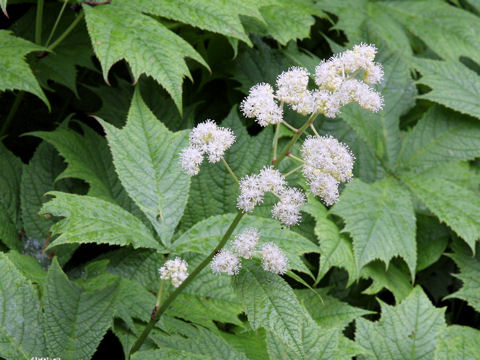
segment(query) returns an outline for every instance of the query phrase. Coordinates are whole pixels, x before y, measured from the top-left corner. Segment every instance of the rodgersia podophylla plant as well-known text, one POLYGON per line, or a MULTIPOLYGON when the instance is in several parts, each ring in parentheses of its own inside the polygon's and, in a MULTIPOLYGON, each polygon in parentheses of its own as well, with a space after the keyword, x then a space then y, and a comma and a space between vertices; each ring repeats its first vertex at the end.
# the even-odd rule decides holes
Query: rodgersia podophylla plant
POLYGON ((330 135, 320 135, 313 124, 319 116, 335 117, 345 105, 355 102, 365 109, 377 113, 383 106, 382 96, 369 85, 381 82, 383 74, 382 66, 374 62, 376 47, 362 44, 320 63, 312 74, 302 67, 292 67, 279 75, 274 88, 271 84, 260 83, 253 86, 239 107, 245 117, 252 118, 262 127, 274 124, 273 158, 260 171, 244 175, 239 179, 225 159, 225 154, 236 140, 232 130, 219 126, 211 119, 197 125, 190 133, 190 144, 179 153, 179 161, 185 173, 191 176, 197 175, 201 170, 201 165, 205 157, 212 163, 222 162, 238 186, 237 207, 239 212, 214 250, 187 276, 187 263, 179 258, 167 261, 160 271, 162 279, 171 281, 176 290, 165 300, 160 308, 156 309, 151 322, 132 349, 136 350, 144 340, 151 328, 171 302, 200 271, 209 264, 213 273, 236 276, 241 272, 244 261, 260 261, 263 270, 277 274, 287 274, 289 267, 287 255, 275 241, 269 241, 259 244, 261 237, 257 229, 250 228, 235 236, 230 245, 228 241, 245 214, 253 212, 257 206, 263 202, 266 194, 270 193, 277 199, 271 209, 271 216, 285 226, 294 226, 302 222, 301 210, 307 199, 305 191, 288 183, 288 176, 300 170, 306 180, 306 190, 318 197, 329 207, 339 200, 339 184, 351 180, 355 158, 347 146, 330 135), (285 121, 283 109, 286 105, 299 114, 307 117, 304 124, 298 129, 285 121), (290 141, 279 151, 279 129, 282 124, 292 131, 290 141), (280 172, 279 165, 285 158, 300 163, 296 168, 286 173, 280 172), (294 155, 291 150, 297 141, 301 141, 300 154, 294 155), (315 86, 308 87, 313 77, 315 86), (304 134, 308 129, 312 135, 304 134))

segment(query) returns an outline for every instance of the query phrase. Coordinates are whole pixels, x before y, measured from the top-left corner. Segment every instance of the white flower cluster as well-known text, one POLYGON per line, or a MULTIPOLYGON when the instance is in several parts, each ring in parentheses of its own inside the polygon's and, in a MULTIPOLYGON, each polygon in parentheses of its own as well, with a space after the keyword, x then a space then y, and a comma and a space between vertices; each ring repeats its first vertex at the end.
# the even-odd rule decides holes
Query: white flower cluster
POLYGON ((210 120, 206 120, 206 121, 197 125, 190 133, 190 146, 182 150, 180 154, 180 161, 182 167, 188 175, 192 176, 198 174, 200 165, 203 161, 203 156, 208 154, 208 160, 212 163, 216 163, 222 159, 225 153, 235 141, 235 136, 231 129, 220 127, 216 125, 214 121, 210 120))
POLYGON ((241 268, 241 258, 249 259, 256 254, 260 255, 262 259, 262 265, 264 270, 279 274, 283 274, 287 272, 288 268, 288 260, 285 254, 278 246, 271 242, 263 244, 260 251, 255 251, 259 240, 259 233, 257 229, 253 228, 249 228, 236 236, 233 242, 233 247, 234 251, 228 250, 223 250, 217 253, 212 260, 211 265, 212 271, 217 274, 224 273, 230 275, 234 275, 238 274, 241 268))
POLYGON ((292 67, 279 75, 276 82, 277 88, 276 93, 270 84, 262 83, 257 84, 251 88, 247 97, 241 104, 241 109, 245 117, 255 118, 259 125, 264 127, 270 124, 276 124, 283 121, 283 108, 276 101, 287 104, 295 111, 303 115, 308 115, 314 113, 321 113, 328 117, 335 117, 339 112, 341 107, 352 102, 357 102, 362 108, 375 112, 379 111, 383 106, 383 99, 381 95, 367 84, 378 84, 383 79, 383 71, 382 66, 374 61, 377 50, 373 45, 362 44, 353 46, 353 50, 348 50, 321 62, 315 69, 315 82, 319 89, 311 91, 307 89, 310 75, 307 69, 299 67, 292 67))
POLYGON ((300 208, 306 201, 305 195, 298 189, 287 187, 284 176, 277 170, 270 166, 262 169, 259 174, 248 175, 240 180, 240 194, 237 200, 237 207, 244 212, 251 212, 257 204, 262 203, 265 192, 270 192, 279 198, 279 202, 272 208, 272 216, 277 219, 285 225, 289 226, 297 224, 301 219, 300 208))
POLYGON ((354 161, 354 156, 350 151, 347 145, 340 142, 332 136, 317 137, 309 136, 302 145, 302 156, 305 163, 303 167, 303 174, 307 179, 310 190, 313 194, 322 198, 326 205, 333 205, 339 198, 338 188, 339 183, 351 180, 354 161))
POLYGON ((163 280, 171 280, 173 286, 178 287, 188 276, 187 269, 188 265, 186 261, 178 257, 177 256, 174 260, 170 260, 166 261, 164 265, 159 269, 160 277, 163 280))

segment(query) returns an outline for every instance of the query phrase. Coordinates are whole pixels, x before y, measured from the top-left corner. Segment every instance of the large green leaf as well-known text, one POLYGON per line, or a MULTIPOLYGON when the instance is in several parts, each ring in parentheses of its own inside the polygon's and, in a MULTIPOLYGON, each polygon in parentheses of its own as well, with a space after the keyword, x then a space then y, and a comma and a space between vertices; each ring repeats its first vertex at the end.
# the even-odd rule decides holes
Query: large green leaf
MULTIPOLYGON (((295 232, 282 228, 281 224, 273 219, 246 215, 241 221, 235 230, 232 236, 252 227, 259 229, 260 235, 260 244, 267 242, 274 242, 285 252, 289 262, 289 267, 306 273, 310 273, 308 269, 302 261, 299 256, 305 253, 319 253, 319 248, 314 243, 295 232)), ((204 254, 209 254, 217 245, 235 217, 235 214, 227 214, 212 217, 200 222, 184 233, 174 242, 172 251, 179 253, 194 252, 204 254)))
POLYGON ((29 360, 34 356, 45 354, 45 341, 43 327, 42 315, 39 298, 36 290, 30 281, 18 270, 14 264, 4 253, 0 253, 0 270, 2 275, 0 279, 0 357, 10 360, 29 360))
POLYGON ((10 31, 4 30, 0 30, 0 42, 2 45, 0 49, 0 67, 2 70, 2 76, 0 82, 0 91, 17 89, 26 91, 36 95, 50 108, 49 102, 34 76, 31 69, 24 58, 26 54, 36 51, 40 51, 44 48, 21 38, 11 35, 10 31))
POLYGON ((185 62, 184 57, 190 57, 208 68, 207 64, 191 45, 156 20, 137 11, 133 11, 130 7, 123 7, 115 2, 104 6, 84 7, 88 31, 91 37, 93 49, 100 61, 104 77, 108 84, 108 72, 112 65, 124 58, 130 65, 136 83, 141 73, 152 77, 160 83, 173 98, 178 108, 182 108, 182 83, 184 75, 190 76, 189 70, 185 62))
POLYGON ((50 353, 55 356, 67 360, 82 360, 91 358, 106 331, 110 327, 115 310, 116 293, 118 289, 118 284, 114 283, 104 287, 84 290, 77 285, 69 281, 68 277, 64 274, 57 261, 54 260, 48 272, 45 287, 45 311, 44 315, 46 339, 48 339, 47 346, 50 353))
MULTIPOLYGON (((401 177, 413 193, 443 222, 444 222, 469 244, 473 250, 475 247, 475 242, 480 236, 480 220, 478 216, 480 212, 480 199, 477 194, 449 179, 441 177, 437 174, 431 174, 428 172, 421 174, 406 174, 401 177)), ((438 172, 442 172, 441 167, 438 172)))
POLYGON ((413 65, 423 76, 416 82, 426 85, 432 89, 430 92, 420 95, 421 98, 430 100, 441 104, 462 113, 471 115, 480 118, 480 106, 478 102, 480 95, 480 76, 476 72, 469 69, 461 63, 421 59, 417 59, 413 61, 413 65))
POLYGON ((208 356, 180 350, 169 348, 163 348, 165 349, 160 349, 143 351, 135 353, 131 358, 131 360, 156 360, 160 359, 165 360, 207 360, 211 358, 208 356))
POLYGON ((464 326, 453 325, 448 327, 443 333, 435 351, 434 360, 467 360, 476 358, 480 352, 480 332, 479 330, 464 326))
POLYGON ((461 272, 453 275, 463 282, 463 286, 457 291, 447 296, 447 298, 458 298, 464 300, 477 311, 480 312, 480 252, 477 245, 476 255, 472 255, 471 251, 462 244, 453 243, 453 248, 454 252, 447 255, 454 260, 461 272))
POLYGON ((60 235, 48 248, 62 244, 79 243, 91 243, 130 246, 137 248, 142 247, 160 249, 161 247, 144 224, 131 214, 115 204, 94 197, 56 192, 47 193, 56 197, 43 205, 41 213, 65 217, 53 225, 51 229, 52 235, 60 235))
POLYGON ((425 113, 413 129, 408 133, 404 139, 398 161, 398 166, 405 167, 428 166, 433 166, 442 161, 466 160, 470 160, 480 156, 480 124, 470 118, 462 116, 454 112, 438 106, 433 106, 425 113))
POLYGON ((22 162, 17 158, 0 142, 0 169, 2 169, 0 173, 0 239, 10 248, 19 248, 19 239, 18 232, 20 229, 20 186, 22 171, 22 162))
POLYGON ((160 237, 163 244, 169 244, 174 231, 182 216, 187 201, 190 184, 190 178, 182 169, 178 160, 178 155, 183 147, 187 146, 188 140, 188 135, 186 131, 172 133, 159 121, 155 117, 142 100, 138 90, 134 94, 126 126, 120 130, 105 122, 101 122, 107 132, 107 139, 113 155, 113 161, 121 182, 128 193, 152 224, 160 237))
POLYGON ((346 225, 344 230, 350 233, 353 239, 353 248, 358 271, 365 265, 375 259, 380 259, 387 264, 395 255, 403 258, 409 267, 412 279, 415 273, 416 264, 415 217, 412 203, 408 191, 399 185, 395 179, 387 178, 374 184, 366 184, 359 180, 354 180, 347 185, 340 199, 331 210, 334 214, 341 216, 345 221, 346 225))
POLYGON ((445 310, 435 308, 420 287, 416 287, 412 293, 400 304, 394 307, 380 301, 382 316, 380 320, 374 323, 361 318, 356 321, 357 328, 355 336, 356 342, 368 350, 371 354, 363 358, 367 359, 376 359, 380 360, 387 359, 398 360, 402 359, 421 360, 432 359, 435 348, 439 340, 440 335, 446 327, 444 316, 445 310))
MULTIPOLYGON (((208 217, 236 211, 236 200, 239 193, 238 186, 222 162, 214 164, 206 163, 202 166, 199 174, 192 178, 189 200, 181 223, 182 228, 189 228, 199 221, 208 217)), ((272 156, 272 149, 273 133, 267 129, 253 138, 248 134, 239 117, 235 106, 221 125, 233 129, 237 140, 226 153, 224 158, 239 179, 248 174, 256 173, 266 164, 270 163, 272 156)), ((267 201, 258 207, 268 213, 271 209, 264 209, 272 204, 267 201)))

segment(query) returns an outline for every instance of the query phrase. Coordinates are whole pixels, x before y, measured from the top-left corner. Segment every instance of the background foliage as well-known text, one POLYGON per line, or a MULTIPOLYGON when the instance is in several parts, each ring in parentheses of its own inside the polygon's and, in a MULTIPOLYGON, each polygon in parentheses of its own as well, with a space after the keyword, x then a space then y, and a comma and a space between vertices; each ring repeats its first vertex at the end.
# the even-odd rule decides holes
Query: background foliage
MULTIPOLYGON (((344 187, 339 202, 329 210, 312 196, 304 208, 302 225, 286 229, 270 218, 267 204, 243 219, 237 231, 254 225, 262 230, 262 241, 274 240, 286 251, 292 270, 284 277, 264 272, 252 261, 235 279, 214 275, 207 269, 177 298, 134 359, 449 359, 475 359, 480 351, 480 248, 479 158, 480 154, 480 6, 478 1, 256 0, 233 1, 213 0, 127 0, 70 2, 1 0, 0 75, 0 171, 0 358, 29 359, 33 356, 59 357, 63 360, 101 358, 107 353, 119 359, 127 353, 153 310, 158 283, 158 269, 169 256, 182 255, 193 268, 212 250, 234 217, 237 187, 222 165, 204 165, 200 174, 191 179, 182 172, 176 156, 187 141, 189 128, 210 117, 233 129, 238 139, 225 158, 239 177, 257 171, 271 159, 272 128, 262 130, 239 115, 237 105, 255 82, 274 82, 278 73, 295 64, 312 70, 323 58, 359 42, 375 43, 379 50, 378 61, 385 66, 385 80, 378 86, 385 99, 384 109, 375 115, 350 104, 337 119, 321 119, 320 129, 349 144, 356 157, 355 179, 344 187)), ((295 114, 286 112, 290 123, 299 123, 295 114)), ((284 142, 292 134, 282 130, 284 142)))

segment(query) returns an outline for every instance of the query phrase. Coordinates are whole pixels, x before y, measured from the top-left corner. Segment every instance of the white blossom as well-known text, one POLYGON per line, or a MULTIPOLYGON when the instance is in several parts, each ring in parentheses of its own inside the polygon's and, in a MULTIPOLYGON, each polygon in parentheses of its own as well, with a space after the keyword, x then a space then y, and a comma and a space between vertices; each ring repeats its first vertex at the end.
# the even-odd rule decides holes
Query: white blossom
POLYGON ((259 240, 259 233, 257 229, 253 228, 249 228, 244 231, 240 234, 235 237, 233 243, 233 247, 237 254, 243 258, 248 259, 253 256, 257 244, 259 240))
POLYGON ((273 88, 268 83, 258 83, 250 89, 249 94, 241 103, 240 108, 245 117, 250 118, 255 118, 259 125, 264 127, 270 124, 276 124, 281 122, 283 118, 283 110, 275 101, 273 88))
POLYGON ((237 199, 237 208, 245 212, 252 212, 255 206, 263 201, 264 192, 260 184, 260 180, 258 175, 254 174, 255 175, 248 175, 240 180, 240 194, 237 199))
POLYGON ((260 254, 262 258, 262 265, 264 270, 272 272, 278 274, 283 274, 287 272, 288 268, 288 260, 284 253, 276 244, 271 242, 263 244, 260 254))
POLYGON ((306 198, 304 194, 300 190, 293 188, 285 188, 279 195, 280 201, 275 204, 272 209, 272 216, 278 220, 286 226, 290 226, 295 225, 299 223, 301 219, 300 207, 306 202, 306 198))
POLYGON ((284 176, 277 170, 272 167, 274 166, 265 166, 260 172, 258 176, 259 182, 260 187, 263 192, 271 192, 277 194, 283 190, 286 185, 286 181, 284 176))
POLYGON ((180 154, 180 161, 182 167, 188 175, 193 176, 198 174, 200 169, 199 166, 203 161, 203 154, 200 150, 193 146, 185 147, 180 154))
POLYGON ((312 94, 313 103, 314 111, 323 114, 327 117, 331 118, 335 118, 340 111, 341 101, 338 92, 336 93, 326 90, 315 90, 312 94))
POLYGON ((234 275, 238 274, 241 268, 240 258, 229 250, 222 250, 216 254, 213 258, 211 262, 211 268, 213 272, 217 274, 224 273, 230 275, 234 275))
POLYGON ((339 197, 339 193, 338 189, 339 183, 334 177, 329 174, 321 172, 319 172, 316 176, 310 177, 307 183, 309 186, 310 190, 315 196, 319 196, 327 206, 330 206, 337 202, 339 197))
POLYGON ((312 93, 307 88, 309 80, 309 74, 307 69, 299 67, 292 67, 287 71, 283 72, 278 76, 276 84, 278 89, 276 92, 276 97, 278 100, 290 105, 293 110, 303 115, 307 115, 312 113, 314 109, 314 103, 312 93))
POLYGON ((163 280, 171 280, 173 286, 178 287, 188 276, 187 269, 188 265, 186 261, 178 257, 173 260, 169 260, 165 262, 163 266, 159 268, 160 278, 163 280))

